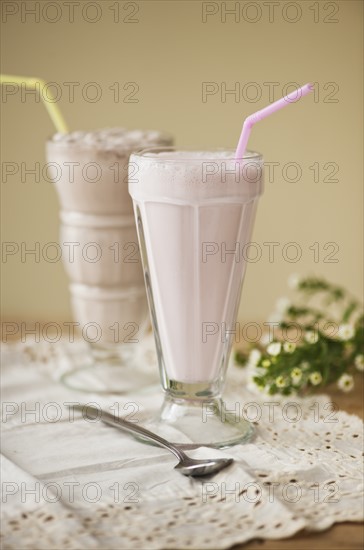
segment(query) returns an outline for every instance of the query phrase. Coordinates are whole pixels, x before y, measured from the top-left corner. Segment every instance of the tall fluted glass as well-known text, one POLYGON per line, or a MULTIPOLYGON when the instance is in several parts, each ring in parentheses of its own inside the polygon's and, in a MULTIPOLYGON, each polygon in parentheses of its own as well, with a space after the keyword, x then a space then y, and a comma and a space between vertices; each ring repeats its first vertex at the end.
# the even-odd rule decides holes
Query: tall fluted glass
POLYGON ((263 159, 258 153, 248 152, 244 159, 235 162, 233 151, 195 152, 162 148, 145 150, 130 157, 132 170, 129 176, 129 190, 133 200, 145 280, 159 363, 162 385, 165 392, 165 401, 160 415, 148 424, 162 434, 188 446, 207 445, 221 447, 241 442, 248 438, 252 432, 251 427, 245 420, 233 417, 226 412, 221 398, 246 266, 244 251, 251 237, 258 199, 263 189, 263 159))

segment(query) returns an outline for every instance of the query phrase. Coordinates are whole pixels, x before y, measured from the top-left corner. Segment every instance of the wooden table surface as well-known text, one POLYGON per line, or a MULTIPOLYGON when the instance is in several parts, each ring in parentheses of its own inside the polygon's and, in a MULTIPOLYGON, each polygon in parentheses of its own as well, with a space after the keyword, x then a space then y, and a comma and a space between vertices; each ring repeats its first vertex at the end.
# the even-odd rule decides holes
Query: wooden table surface
MULTIPOLYGON (((303 531, 288 539, 272 540, 256 540, 240 545, 235 545, 232 550, 332 550, 362 550, 364 547, 364 525, 357 523, 344 522, 336 524, 327 530, 316 533, 312 533, 303 531)), ((355 387, 353 391, 349 393, 344 393, 335 387, 325 388, 325 392, 331 396, 333 402, 337 404, 339 408, 363 418, 364 398, 364 392, 363 375, 359 372, 355 377, 355 387)))

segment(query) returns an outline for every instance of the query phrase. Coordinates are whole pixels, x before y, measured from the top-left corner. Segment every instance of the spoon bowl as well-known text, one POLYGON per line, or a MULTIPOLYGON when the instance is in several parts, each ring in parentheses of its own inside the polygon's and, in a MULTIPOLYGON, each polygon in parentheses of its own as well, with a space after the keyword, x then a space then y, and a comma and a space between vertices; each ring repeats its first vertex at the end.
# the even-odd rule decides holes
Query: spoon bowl
POLYGON ((214 459, 198 460, 192 459, 186 456, 187 460, 182 461, 177 464, 174 469, 187 476, 205 476, 214 474, 225 468, 234 462, 232 458, 224 459, 214 459))

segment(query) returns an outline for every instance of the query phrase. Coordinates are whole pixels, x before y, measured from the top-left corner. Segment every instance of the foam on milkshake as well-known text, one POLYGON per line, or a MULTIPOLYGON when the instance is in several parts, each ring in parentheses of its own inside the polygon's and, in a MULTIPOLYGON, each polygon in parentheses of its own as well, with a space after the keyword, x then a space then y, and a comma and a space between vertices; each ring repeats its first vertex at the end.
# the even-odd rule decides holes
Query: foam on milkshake
POLYGON ((119 149, 128 150, 133 150, 157 144, 164 145, 169 145, 172 140, 170 136, 161 132, 152 130, 129 130, 119 127, 113 127, 111 128, 98 129, 90 131, 76 131, 68 133, 58 133, 54 134, 50 141, 60 145, 71 146, 91 147, 100 151, 115 151, 119 149))

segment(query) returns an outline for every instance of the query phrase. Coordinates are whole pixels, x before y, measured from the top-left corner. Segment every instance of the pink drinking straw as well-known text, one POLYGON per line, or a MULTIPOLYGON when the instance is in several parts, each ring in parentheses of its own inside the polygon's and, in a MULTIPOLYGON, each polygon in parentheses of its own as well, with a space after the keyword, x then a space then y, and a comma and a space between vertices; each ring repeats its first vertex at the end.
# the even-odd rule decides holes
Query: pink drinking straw
POLYGON ((291 103, 297 102, 302 97, 313 91, 313 85, 308 83, 264 108, 250 115, 245 119, 236 152, 235 156, 236 160, 244 157, 251 130, 254 124, 276 112, 291 103))

